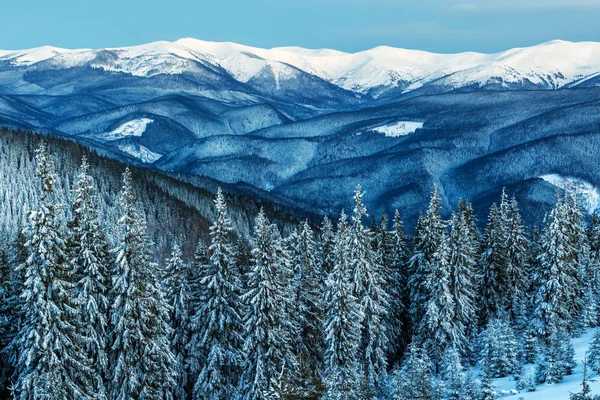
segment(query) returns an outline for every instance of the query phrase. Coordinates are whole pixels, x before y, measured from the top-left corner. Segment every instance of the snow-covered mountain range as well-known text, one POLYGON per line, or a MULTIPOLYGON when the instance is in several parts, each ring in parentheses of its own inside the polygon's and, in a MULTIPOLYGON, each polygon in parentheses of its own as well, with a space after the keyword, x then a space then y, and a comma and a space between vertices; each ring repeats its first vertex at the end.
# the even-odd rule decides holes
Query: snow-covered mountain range
POLYGON ((588 209, 596 208, 600 174, 600 43, 554 41, 527 48, 514 49, 495 54, 464 53, 440 54, 384 47, 354 53, 289 47, 262 49, 236 44, 183 39, 124 48, 71 50, 49 47, 15 51, 0 51, 0 126, 47 132, 71 138, 115 158, 168 172, 192 181, 202 177, 237 186, 248 192, 315 212, 338 212, 347 205, 357 182, 365 186, 367 206, 376 213, 402 208, 410 225, 417 217, 420 205, 425 204, 432 184, 437 183, 448 206, 462 197, 472 199, 482 214, 505 185, 521 199, 525 218, 533 223, 553 201, 555 189, 577 181, 586 190, 588 209))
POLYGON ((275 81, 292 79, 301 71, 318 77, 343 89, 362 94, 372 93, 377 88, 376 96, 385 88, 401 88, 405 93, 432 83, 458 88, 474 85, 508 87, 512 85, 532 85, 544 88, 558 88, 579 85, 600 75, 600 43, 592 42, 575 43, 557 40, 526 48, 517 48, 495 54, 485 54, 469 52, 454 54, 440 54, 382 46, 355 53, 348 53, 327 49, 311 50, 298 47, 285 47, 265 49, 224 42, 210 42, 187 38, 171 42, 164 41, 131 47, 92 50, 88 49, 70 50, 47 46, 28 50, 0 51, 0 61, 6 61, 15 66, 30 66, 41 63, 50 68, 66 68, 84 66, 145 77, 163 74, 183 74, 193 72, 199 63, 224 69, 239 82, 245 83, 266 72, 274 75, 275 81))

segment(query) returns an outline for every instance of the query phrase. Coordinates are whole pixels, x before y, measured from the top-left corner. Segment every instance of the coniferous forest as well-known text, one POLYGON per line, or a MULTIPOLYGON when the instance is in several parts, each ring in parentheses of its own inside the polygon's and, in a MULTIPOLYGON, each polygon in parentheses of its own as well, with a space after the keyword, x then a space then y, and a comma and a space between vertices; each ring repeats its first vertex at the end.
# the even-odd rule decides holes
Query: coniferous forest
MULTIPOLYGON (((1 131, 0 158, 0 338, 3 394, 18 399, 229 399, 252 400, 272 399, 401 400, 424 399, 487 400, 499 397, 491 381, 510 375, 519 391, 535 390, 539 383, 559 383, 576 368, 572 339, 600 323, 600 216, 587 217, 574 194, 558 192, 555 207, 536 228, 523 225, 516 199, 505 191, 489 211, 489 217, 482 233, 468 200, 457 203, 454 210, 442 210, 440 195, 435 185, 413 232, 406 232, 400 211, 373 221, 364 205, 361 186, 356 187, 353 209, 339 215, 295 222, 271 206, 247 205, 236 196, 218 189, 208 204, 198 192, 145 172, 117 165, 119 184, 100 155, 78 150, 77 168, 54 151, 62 144, 20 132, 1 131)), ((586 369, 600 373, 600 333, 595 334, 588 353, 586 369)), ((584 380, 582 393, 572 399, 593 399, 584 380)))

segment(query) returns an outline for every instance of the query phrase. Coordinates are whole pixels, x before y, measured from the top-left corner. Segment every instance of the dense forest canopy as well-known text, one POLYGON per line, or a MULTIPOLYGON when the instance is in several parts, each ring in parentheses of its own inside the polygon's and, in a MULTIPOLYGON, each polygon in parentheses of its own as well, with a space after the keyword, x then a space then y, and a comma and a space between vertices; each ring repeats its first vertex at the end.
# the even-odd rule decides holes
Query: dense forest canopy
MULTIPOLYGON (((485 230, 480 232, 469 201, 460 201, 447 219, 442 217, 442 203, 436 186, 409 240, 399 209, 389 221, 386 215, 370 224, 361 186, 355 189, 353 211, 323 220, 319 227, 307 220, 293 224, 281 213, 245 203, 219 189, 211 195, 148 171, 128 168, 67 142, 16 132, 0 132, 0 280, 0 337, 3 391, 21 399, 360 399, 495 399, 498 395, 491 380, 512 375, 519 390, 535 390, 537 383, 558 383, 574 371, 574 349, 569 339, 600 323, 600 217, 588 219, 575 195, 557 192, 557 203, 538 228, 523 225, 518 202, 505 191, 491 208, 485 230)), ((590 370, 600 372, 600 330, 587 357, 590 370)))

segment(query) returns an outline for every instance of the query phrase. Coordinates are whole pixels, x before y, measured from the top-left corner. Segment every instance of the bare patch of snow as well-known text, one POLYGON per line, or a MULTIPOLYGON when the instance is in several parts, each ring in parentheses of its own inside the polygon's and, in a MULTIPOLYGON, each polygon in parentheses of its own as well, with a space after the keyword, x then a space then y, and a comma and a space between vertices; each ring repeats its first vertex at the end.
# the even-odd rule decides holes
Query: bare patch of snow
POLYGON ((541 179, 557 187, 567 191, 572 192, 579 198, 587 212, 591 214, 600 208, 600 191, 589 182, 577 178, 567 177, 563 177, 557 174, 548 174, 540 176, 541 179))
POLYGON ((409 134, 414 133, 417 129, 421 129, 423 126, 423 122, 403 121, 400 121, 389 124, 380 126, 373 129, 372 130, 376 132, 385 134, 386 137, 396 137, 405 136, 409 134))
POLYGON ((140 145, 127 144, 117 146, 122 151, 140 160, 145 163, 152 163, 156 161, 162 157, 162 155, 154 152, 145 147, 140 145))
POLYGON ((148 125, 154 121, 148 118, 140 118, 142 119, 137 119, 126 122, 110 132, 101 135, 102 139, 109 141, 121 139, 125 137, 140 137, 145 131, 148 125))

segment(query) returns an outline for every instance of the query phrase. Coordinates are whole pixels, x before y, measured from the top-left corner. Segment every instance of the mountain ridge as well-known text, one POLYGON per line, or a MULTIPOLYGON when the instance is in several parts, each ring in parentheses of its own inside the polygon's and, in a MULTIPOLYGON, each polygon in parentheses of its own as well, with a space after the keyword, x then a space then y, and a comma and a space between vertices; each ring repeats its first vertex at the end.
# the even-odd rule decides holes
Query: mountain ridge
POLYGON ((329 49, 308 49, 300 47, 277 47, 266 49, 229 42, 212 42, 189 38, 183 38, 173 42, 161 41, 135 46, 95 49, 65 49, 47 46, 23 50, 7 51, 0 50, 0 62, 5 61, 16 67, 29 67, 44 63, 56 68, 68 68, 76 66, 88 66, 111 72, 120 72, 141 77, 148 77, 164 74, 183 74, 193 71, 196 63, 220 67, 239 82, 246 83, 266 69, 270 69, 276 80, 294 78, 294 68, 315 76, 341 88, 363 96, 371 93, 376 98, 382 94, 372 92, 381 87, 393 88, 400 87, 405 94, 429 84, 463 87, 474 84, 482 86, 500 82, 501 87, 529 83, 539 88, 556 89, 587 80, 600 74, 600 42, 574 42, 555 40, 528 47, 515 48, 492 54, 472 52, 445 54, 383 46, 352 53, 329 49))

